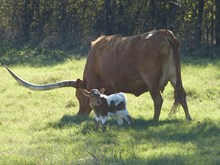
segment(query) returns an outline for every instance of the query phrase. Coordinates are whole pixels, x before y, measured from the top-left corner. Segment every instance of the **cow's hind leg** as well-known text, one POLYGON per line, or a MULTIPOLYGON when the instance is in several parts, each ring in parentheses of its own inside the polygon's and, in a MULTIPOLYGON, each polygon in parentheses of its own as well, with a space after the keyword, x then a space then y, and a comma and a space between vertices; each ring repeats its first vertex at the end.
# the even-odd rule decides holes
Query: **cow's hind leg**
MULTIPOLYGON (((191 119, 191 117, 188 110, 188 106, 186 100, 186 94, 183 88, 182 89, 179 95, 181 95, 179 97, 179 99, 180 97, 179 102, 182 106, 184 110, 186 119, 190 121, 191 119)), ((176 105, 179 103, 176 101, 176 98, 173 106, 174 108, 175 106, 176 105)), ((177 97, 176 95, 175 97, 177 97)))
POLYGON ((181 104, 184 110, 186 119, 190 121, 191 119, 191 117, 188 110, 188 106, 186 100, 186 93, 182 85, 182 83, 178 82, 177 85, 173 82, 171 80, 171 83, 174 88, 174 98, 175 100, 172 108, 170 114, 174 114, 175 113, 177 109, 179 104, 181 104))
POLYGON ((123 123, 123 119, 119 116, 117 116, 117 122, 120 127, 123 123))
POLYGON ((133 127, 134 126, 134 122, 132 118, 129 114, 127 109, 123 109, 125 110, 122 110, 116 113, 119 114, 117 116, 121 118, 123 122, 123 118, 124 119, 128 122, 129 125, 133 127))
POLYGON ((150 90, 150 93, 154 103, 154 115, 153 119, 156 121, 160 120, 159 119, 160 114, 163 101, 163 99, 161 95, 160 91, 156 90, 157 91, 152 90, 151 92, 150 90))
POLYGON ((134 125, 134 121, 133 118, 129 115, 127 115, 126 118, 125 118, 128 123, 131 127, 134 127, 135 123, 134 125))

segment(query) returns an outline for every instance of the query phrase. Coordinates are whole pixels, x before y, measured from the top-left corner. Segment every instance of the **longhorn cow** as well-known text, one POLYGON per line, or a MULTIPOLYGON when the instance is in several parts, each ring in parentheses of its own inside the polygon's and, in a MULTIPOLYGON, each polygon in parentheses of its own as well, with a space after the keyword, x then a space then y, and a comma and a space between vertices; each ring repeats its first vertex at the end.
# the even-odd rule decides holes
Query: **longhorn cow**
POLYGON ((157 121, 159 120, 163 99, 161 94, 168 82, 171 82, 174 89, 174 101, 172 109, 174 111, 176 110, 179 104, 182 105, 187 120, 191 120, 186 100, 186 94, 182 84, 180 63, 179 42, 170 30, 161 30, 155 30, 143 34, 131 36, 123 36, 117 35, 105 36, 101 36, 91 43, 91 47, 84 70, 83 79, 79 79, 70 81, 64 81, 43 85, 32 84, 20 78, 8 68, 7 69, 14 78, 22 85, 33 90, 48 90, 65 87, 72 87, 76 88, 76 96, 79 102, 79 109, 78 114, 84 114, 88 115, 92 110, 89 103, 89 99, 82 93, 83 89, 89 90, 96 88, 96 89, 105 88, 105 94, 111 94, 119 92, 131 93, 137 96, 149 91, 154 103, 154 114, 153 119, 157 121))

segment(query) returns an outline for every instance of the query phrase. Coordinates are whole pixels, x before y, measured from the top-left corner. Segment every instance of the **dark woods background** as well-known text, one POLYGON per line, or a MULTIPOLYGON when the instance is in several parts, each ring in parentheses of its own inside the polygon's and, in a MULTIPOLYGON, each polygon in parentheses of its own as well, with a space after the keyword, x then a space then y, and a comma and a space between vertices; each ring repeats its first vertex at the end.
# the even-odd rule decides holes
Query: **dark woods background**
POLYGON ((166 28, 172 30, 181 42, 182 55, 189 56, 204 56, 211 57, 220 56, 219 52, 220 40, 220 0, 136 0, 138 1, 130 0, 61 0, 0 0, 0 43, 1 51, 0 58, 10 48, 20 49, 24 47, 39 50, 45 49, 50 50, 75 51, 87 53, 90 46, 90 42, 101 35, 119 34, 126 35, 130 35, 142 33, 153 29, 166 28))

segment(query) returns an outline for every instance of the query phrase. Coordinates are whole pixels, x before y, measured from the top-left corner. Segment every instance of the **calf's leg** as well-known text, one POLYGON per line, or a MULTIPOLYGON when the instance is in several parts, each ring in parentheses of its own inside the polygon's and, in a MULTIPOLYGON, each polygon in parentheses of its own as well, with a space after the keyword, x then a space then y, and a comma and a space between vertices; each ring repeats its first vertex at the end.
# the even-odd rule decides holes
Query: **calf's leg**
POLYGON ((105 132, 106 130, 108 117, 107 116, 103 116, 101 117, 102 127, 102 132, 105 132))
POLYGON ((120 127, 123 123, 123 119, 119 116, 117 116, 117 122, 120 127))
POLYGON ((101 121, 101 117, 99 117, 95 115, 95 127, 97 131, 99 128, 99 122, 101 121))
POLYGON ((123 118, 127 121, 129 125, 133 127, 134 125, 134 123, 133 119, 129 114, 127 109, 121 111, 120 112, 119 110, 118 115, 123 118))
POLYGON ((134 127, 135 123, 134 125, 134 120, 133 119, 129 114, 126 118, 127 121, 130 126, 134 127))
POLYGON ((99 120, 98 122, 95 118, 95 127, 97 131, 99 128, 99 120))

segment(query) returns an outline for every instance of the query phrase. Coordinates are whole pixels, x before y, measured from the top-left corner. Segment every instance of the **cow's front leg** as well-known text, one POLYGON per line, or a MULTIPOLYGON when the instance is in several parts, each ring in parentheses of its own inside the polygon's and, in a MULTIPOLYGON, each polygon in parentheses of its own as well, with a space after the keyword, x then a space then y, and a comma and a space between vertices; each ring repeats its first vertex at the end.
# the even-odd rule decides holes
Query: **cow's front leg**
POLYGON ((95 118, 95 129, 98 130, 99 128, 99 120, 98 122, 95 118))
POLYGON ((97 131, 99 128, 99 124, 101 120, 101 117, 95 116, 95 127, 97 131))
POLYGON ((105 132, 106 130, 108 117, 107 116, 103 116, 101 117, 102 125, 102 132, 105 132))

